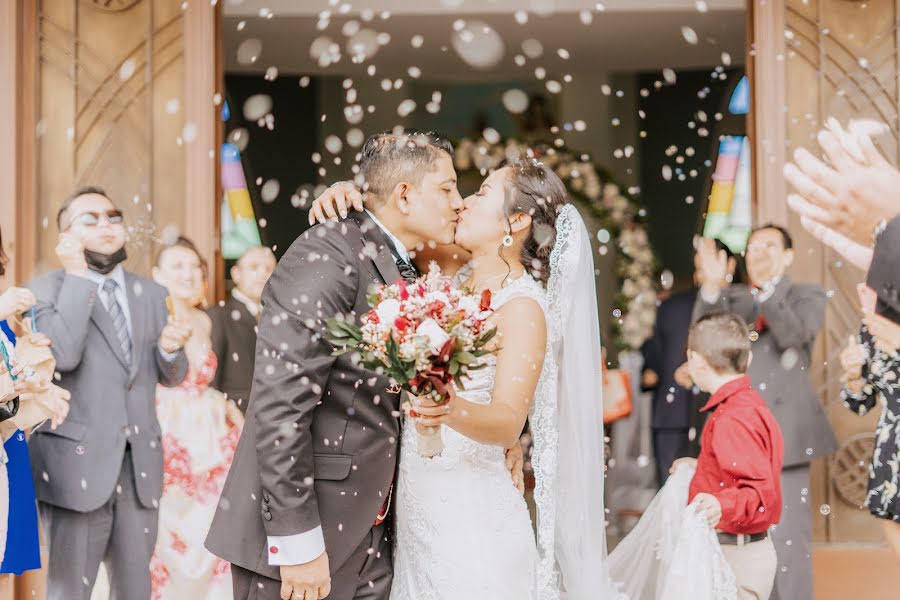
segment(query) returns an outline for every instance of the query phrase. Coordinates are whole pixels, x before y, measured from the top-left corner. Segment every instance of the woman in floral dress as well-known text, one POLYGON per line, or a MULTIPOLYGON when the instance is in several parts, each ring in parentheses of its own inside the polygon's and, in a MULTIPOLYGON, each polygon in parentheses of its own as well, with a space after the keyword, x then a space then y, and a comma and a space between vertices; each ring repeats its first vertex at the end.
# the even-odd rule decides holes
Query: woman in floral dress
POLYGON ((184 382, 176 388, 157 387, 157 412, 161 428, 164 457, 164 487, 159 509, 159 533, 155 553, 151 565, 154 600, 207 599, 227 600, 233 597, 229 565, 205 550, 204 541, 238 442, 240 430, 240 411, 228 405, 222 394, 208 386, 216 371, 217 357, 211 350, 211 320, 199 307, 204 289, 204 264, 191 241, 181 239, 161 251, 153 272, 154 279, 169 290, 172 308, 179 317, 191 324, 193 332, 185 348, 191 367, 184 382))
POLYGON ((878 315, 870 315, 865 319, 858 338, 851 337, 850 343, 841 356, 845 382, 842 389, 842 398, 846 407, 863 416, 880 402, 882 410, 876 430, 876 443, 870 467, 866 505, 873 515, 883 520, 886 538, 900 559, 900 326, 878 315))

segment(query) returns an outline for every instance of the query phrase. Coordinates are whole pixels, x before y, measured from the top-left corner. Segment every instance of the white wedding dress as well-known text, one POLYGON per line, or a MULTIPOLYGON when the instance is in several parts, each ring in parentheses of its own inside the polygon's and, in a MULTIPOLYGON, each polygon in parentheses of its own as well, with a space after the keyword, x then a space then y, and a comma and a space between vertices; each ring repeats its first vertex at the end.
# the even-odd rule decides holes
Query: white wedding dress
MULTIPOLYGON (((601 354, 591 238, 575 207, 567 204, 559 211, 547 290, 527 274, 494 295, 491 306, 495 309, 514 298, 529 297, 540 303, 547 320, 547 350, 529 419, 534 443, 532 461, 535 477, 534 497, 538 520, 532 527, 525 501, 513 485, 502 448, 477 443, 448 428, 442 426, 443 452, 430 460, 417 453, 417 433, 411 422, 403 428, 396 492, 396 532, 391 600, 623 600, 607 575, 605 533, 601 354)), ((475 372, 459 395, 472 402, 491 403, 496 368, 494 356, 485 356, 487 367, 475 372)))
MULTIPOLYGON (((537 551, 534 532, 525 500, 514 486, 505 462, 504 448, 477 443, 444 426, 441 432, 444 444, 441 454, 433 458, 422 458, 417 451, 418 434, 412 422, 406 422, 403 429, 396 491, 396 529, 394 571, 391 600, 477 599, 482 600, 527 600, 536 598, 537 551)), ((487 366, 474 372, 458 395, 472 403, 487 404, 491 403, 497 359, 491 354, 483 357, 487 366)), ((530 297, 545 308, 545 292, 539 283, 526 274, 493 296, 492 306, 495 310, 513 298, 530 297)))

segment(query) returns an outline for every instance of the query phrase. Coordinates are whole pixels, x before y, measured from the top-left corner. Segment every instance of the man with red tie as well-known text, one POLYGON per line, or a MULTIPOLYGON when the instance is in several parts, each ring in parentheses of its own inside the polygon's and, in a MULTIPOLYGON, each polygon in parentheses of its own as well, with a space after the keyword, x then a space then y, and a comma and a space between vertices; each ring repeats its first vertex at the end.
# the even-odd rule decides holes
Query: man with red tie
POLYGON ((791 237, 783 227, 767 224, 752 230, 746 252, 746 267, 750 285, 734 284, 723 287, 726 256, 711 245, 704 245, 699 262, 705 276, 694 310, 694 321, 705 315, 728 312, 737 314, 754 326, 751 335, 753 357, 748 374, 774 415, 783 432, 785 446, 784 467, 782 471, 783 509, 780 523, 771 531, 779 561, 773 600, 809 600, 813 599, 811 559, 812 516, 809 476, 809 464, 814 459, 836 451, 837 442, 820 400, 809 379, 813 346, 823 322, 827 299, 824 289, 817 285, 794 282, 786 272, 794 260, 791 237))

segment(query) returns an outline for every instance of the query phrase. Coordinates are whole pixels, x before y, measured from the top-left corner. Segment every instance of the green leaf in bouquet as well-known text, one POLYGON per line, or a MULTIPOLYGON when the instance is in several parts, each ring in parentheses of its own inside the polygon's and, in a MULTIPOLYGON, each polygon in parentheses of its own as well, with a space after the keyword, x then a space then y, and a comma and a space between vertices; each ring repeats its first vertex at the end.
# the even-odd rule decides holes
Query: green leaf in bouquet
POLYGON ((473 364, 477 362, 477 357, 473 354, 467 351, 463 351, 455 354, 453 358, 457 362, 462 365, 468 366, 473 364))
POLYGON ((460 364, 454 358, 449 364, 449 373, 455 377, 460 371, 460 364))
POLYGON ((476 342, 477 345, 481 346, 485 345, 495 337, 497 333, 497 327, 491 327, 481 335, 476 342))

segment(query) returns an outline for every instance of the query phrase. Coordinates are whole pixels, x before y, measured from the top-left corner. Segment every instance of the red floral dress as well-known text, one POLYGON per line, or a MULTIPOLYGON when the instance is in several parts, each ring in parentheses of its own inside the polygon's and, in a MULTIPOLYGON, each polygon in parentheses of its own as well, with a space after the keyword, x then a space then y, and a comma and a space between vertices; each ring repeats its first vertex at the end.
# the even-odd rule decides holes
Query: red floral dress
POLYGON ((225 414, 226 401, 221 393, 209 387, 217 366, 216 354, 211 351, 201 365, 192 365, 184 382, 176 388, 157 387, 157 412, 161 427, 164 458, 164 481, 159 513, 159 532, 155 553, 151 563, 153 600, 198 599, 231 599, 232 595, 229 564, 205 550, 204 541, 238 442, 240 430, 227 421, 225 414))

